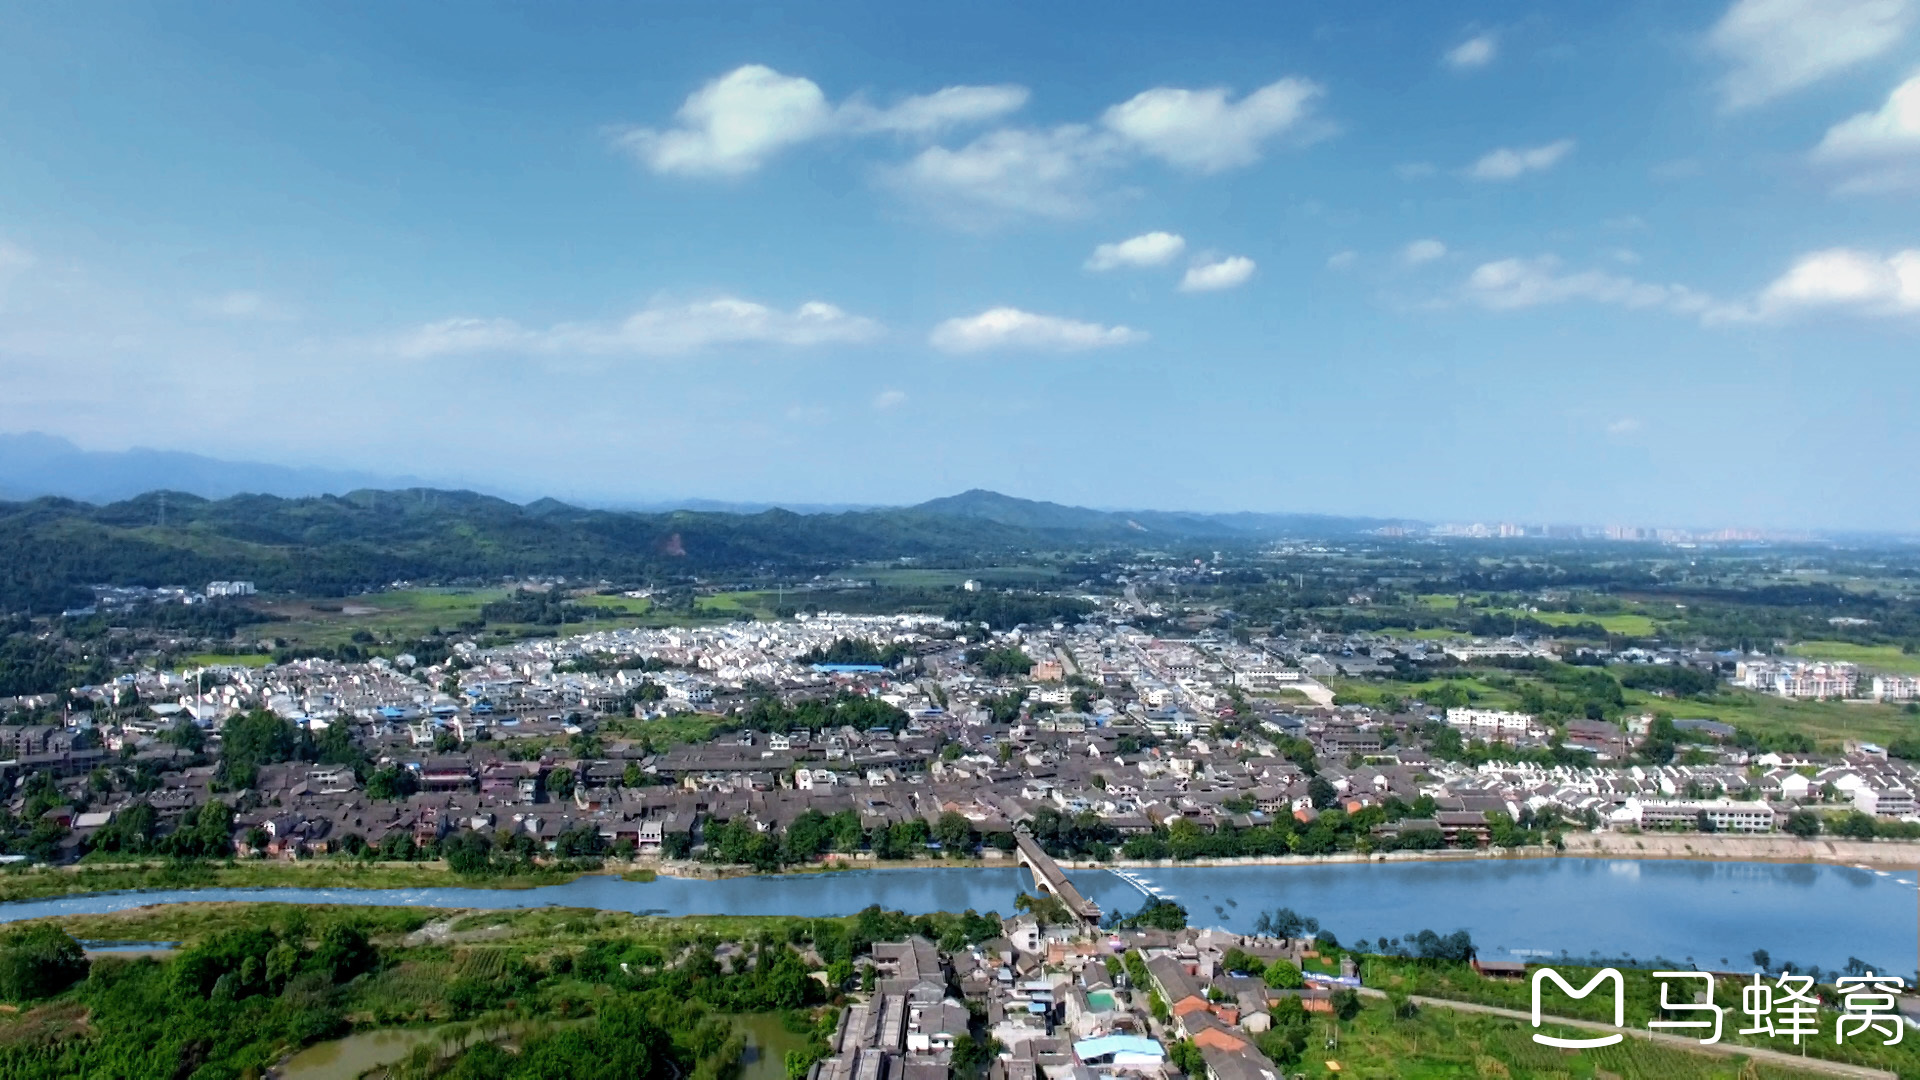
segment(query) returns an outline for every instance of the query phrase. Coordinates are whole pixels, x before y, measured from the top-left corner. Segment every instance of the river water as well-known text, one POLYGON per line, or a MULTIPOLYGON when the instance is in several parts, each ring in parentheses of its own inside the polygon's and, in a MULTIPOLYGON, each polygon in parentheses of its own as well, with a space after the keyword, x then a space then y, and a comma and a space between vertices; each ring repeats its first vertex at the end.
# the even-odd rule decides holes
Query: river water
MULTIPOLYGON (((1343 942, 1467 929, 1486 959, 1629 958, 1746 971, 1753 950, 1765 948, 1773 958, 1831 970, 1858 956, 1882 971, 1913 973, 1920 955, 1920 897, 1914 870, 1892 872, 1803 864, 1569 858, 1295 866, 1180 867, 1127 872, 1134 881, 1105 870, 1073 871, 1074 884, 1108 911, 1137 909, 1152 889, 1187 906, 1192 924, 1250 932, 1260 912, 1284 906, 1317 918, 1343 942)), ((705 914, 835 916, 873 905, 915 913, 966 910, 1010 912, 1015 895, 1034 886, 1025 871, 1009 868, 881 869, 708 880, 662 877, 644 883, 597 875, 538 889, 209 889, 100 894, 0 904, 0 922, 62 914, 106 913, 148 904, 202 901, 256 901, 496 909, 547 906, 580 907, 674 916, 705 914)))

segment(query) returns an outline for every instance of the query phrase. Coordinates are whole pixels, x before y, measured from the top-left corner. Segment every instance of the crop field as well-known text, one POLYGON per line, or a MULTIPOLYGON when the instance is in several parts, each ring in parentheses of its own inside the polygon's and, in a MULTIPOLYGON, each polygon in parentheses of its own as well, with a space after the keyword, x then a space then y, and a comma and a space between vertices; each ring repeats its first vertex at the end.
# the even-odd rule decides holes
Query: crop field
POLYGON ((1867 672, 1914 675, 1920 675, 1920 655, 1903 653, 1897 645, 1867 645, 1834 641, 1805 641, 1791 646, 1792 654, 1815 660, 1842 661, 1854 663, 1867 672))
POLYGON ((295 644, 336 645, 349 641, 356 630, 363 630, 383 638, 404 639, 421 637, 434 627, 450 629, 464 621, 479 619, 482 605, 507 597, 508 589, 422 588, 340 598, 291 600, 261 605, 262 609, 286 617, 289 621, 259 625, 259 636, 283 638, 295 644))

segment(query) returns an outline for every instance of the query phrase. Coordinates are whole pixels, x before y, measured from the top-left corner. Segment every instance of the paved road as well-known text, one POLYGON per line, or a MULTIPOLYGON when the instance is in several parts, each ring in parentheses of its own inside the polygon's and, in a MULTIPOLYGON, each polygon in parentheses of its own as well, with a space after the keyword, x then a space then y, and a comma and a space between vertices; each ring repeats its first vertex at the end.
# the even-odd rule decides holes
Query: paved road
MULTIPOLYGON (((1543 1015, 1543 1022, 1602 1033, 1622 1032, 1628 1037, 1663 1043, 1684 1050, 1728 1056, 1743 1056, 1763 1064, 1832 1076, 1868 1080, 1899 1080, 1896 1073, 1867 1067, 1823 1060, 1780 1051, 1734 1044, 1701 1045, 1696 1038, 1634 1028, 1616 1028, 1607 1023, 1543 1015)), ((1423 1008, 1439 1008, 1490 1015, 1519 1021, 1530 1026, 1533 1020, 1528 1012, 1468 1002, 1413 996, 1409 1000, 1423 1008)), ((1366 996, 1385 997, 1384 991, 1363 987, 1360 992, 1366 996)))

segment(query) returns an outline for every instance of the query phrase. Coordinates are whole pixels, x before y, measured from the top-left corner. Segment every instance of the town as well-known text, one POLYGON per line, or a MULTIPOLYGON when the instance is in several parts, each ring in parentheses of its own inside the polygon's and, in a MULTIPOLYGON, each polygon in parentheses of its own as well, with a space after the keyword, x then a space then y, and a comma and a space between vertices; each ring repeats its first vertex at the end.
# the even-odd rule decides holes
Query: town
MULTIPOLYGON (((1551 637, 1419 638, 1385 631, 1166 635, 1132 625, 1150 612, 1132 587, 1080 619, 996 630, 932 615, 798 614, 789 619, 598 631, 483 645, 458 639, 434 663, 409 655, 133 670, 102 684, 0 701, 13 790, 9 861, 69 862, 90 854, 166 852, 169 835, 193 831, 210 803, 228 812, 225 841, 235 855, 287 859, 332 854, 430 857, 458 833, 503 850, 751 864, 922 858, 1012 859, 1015 837, 1032 834, 1054 857, 1100 863, 1564 846, 1567 835, 1665 832, 1916 837, 1916 767, 1866 739, 1817 753, 1809 742, 1757 744, 1727 723, 1687 716, 1687 698, 1657 699, 1647 711, 1551 716, 1469 703, 1459 681, 1421 697, 1352 692, 1353 675, 1421 664, 1553 668, 1616 685, 1603 669, 1566 665, 1551 637), (817 821, 850 823, 815 838, 817 821)), ((1616 670, 1765 689, 1781 696, 1848 696, 1861 684, 1852 667, 1670 648, 1616 655, 1616 670)), ((1876 675, 1873 693, 1909 696, 1915 679, 1876 675)))

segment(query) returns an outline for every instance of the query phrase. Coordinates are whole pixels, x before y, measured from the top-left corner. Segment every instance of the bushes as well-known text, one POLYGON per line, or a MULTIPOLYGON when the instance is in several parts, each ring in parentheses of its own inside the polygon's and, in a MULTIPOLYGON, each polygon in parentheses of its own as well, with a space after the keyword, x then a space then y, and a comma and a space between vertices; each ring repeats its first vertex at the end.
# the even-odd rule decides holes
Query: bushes
POLYGON ((89 964, 79 943, 57 925, 34 923, 12 929, 0 938, 0 996, 15 1002, 29 1001, 56 995, 87 975, 89 964))

